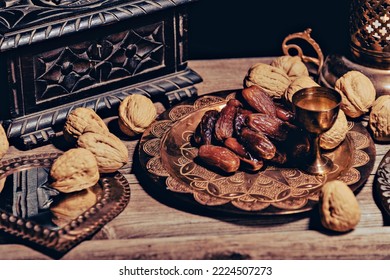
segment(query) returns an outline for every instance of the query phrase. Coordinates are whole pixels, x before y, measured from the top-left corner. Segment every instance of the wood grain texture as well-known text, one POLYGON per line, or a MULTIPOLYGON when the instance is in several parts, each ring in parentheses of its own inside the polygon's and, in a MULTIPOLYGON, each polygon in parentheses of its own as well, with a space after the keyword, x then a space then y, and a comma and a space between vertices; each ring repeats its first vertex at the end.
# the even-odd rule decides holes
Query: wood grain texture
MULTIPOLYGON (((334 234, 322 228, 316 209, 310 212, 293 215, 268 217, 250 216, 230 216, 222 214, 210 213, 176 204, 171 197, 161 197, 156 194, 156 186, 147 183, 143 177, 137 159, 137 140, 122 138, 128 148, 131 160, 121 171, 129 181, 132 193, 130 203, 123 212, 89 240, 83 242, 65 255, 53 256, 41 248, 37 248, 4 234, 0 234, 0 259, 49 259, 53 258, 70 259, 390 259, 390 229, 375 201, 373 191, 374 174, 380 161, 389 149, 390 145, 376 144, 376 156, 374 169, 364 186, 356 195, 361 208, 362 215, 360 223, 354 231, 343 234, 334 234)), ((201 95, 216 91, 240 88, 247 69, 256 62, 268 62, 270 58, 251 58, 249 59, 233 59, 198 61, 190 61, 189 66, 203 77, 204 82, 197 86, 201 95)), ((63 147, 60 142, 35 149, 26 153, 38 153, 52 151, 61 151, 63 147)), ((5 157, 8 158, 25 153, 11 147, 5 157)))

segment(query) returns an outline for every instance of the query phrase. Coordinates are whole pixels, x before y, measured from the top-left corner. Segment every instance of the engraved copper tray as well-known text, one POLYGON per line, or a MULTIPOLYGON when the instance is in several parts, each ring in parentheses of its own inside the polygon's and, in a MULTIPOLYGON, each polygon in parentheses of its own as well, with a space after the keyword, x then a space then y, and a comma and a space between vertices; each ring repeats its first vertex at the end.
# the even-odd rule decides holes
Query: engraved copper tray
POLYGON ((139 149, 140 162, 148 177, 160 188, 167 188, 167 195, 171 195, 172 199, 183 200, 213 209, 237 213, 276 214, 288 214, 309 211, 317 202, 320 187, 328 180, 337 178, 347 183, 354 191, 363 185, 372 170, 375 158, 375 146, 366 129, 359 123, 349 122, 349 131, 345 140, 339 147, 326 154, 335 162, 335 168, 326 176, 315 176, 307 174, 297 168, 279 167, 268 165, 265 170, 255 173, 240 171, 228 177, 214 172, 196 163, 194 159, 197 155, 198 149, 191 144, 191 137, 204 112, 210 109, 221 109, 236 92, 218 92, 182 103, 165 112, 146 130, 141 139, 139 149))
POLYGON ((120 213, 128 204, 130 197, 130 190, 128 182, 122 174, 118 172, 110 174, 101 174, 100 180, 94 187, 78 192, 67 194, 61 193, 49 186, 49 171, 53 161, 61 154, 57 153, 47 154, 33 155, 5 160, 0 163, 0 230, 12 235, 23 239, 44 249, 49 249, 48 253, 65 253, 82 241, 90 237, 120 213))

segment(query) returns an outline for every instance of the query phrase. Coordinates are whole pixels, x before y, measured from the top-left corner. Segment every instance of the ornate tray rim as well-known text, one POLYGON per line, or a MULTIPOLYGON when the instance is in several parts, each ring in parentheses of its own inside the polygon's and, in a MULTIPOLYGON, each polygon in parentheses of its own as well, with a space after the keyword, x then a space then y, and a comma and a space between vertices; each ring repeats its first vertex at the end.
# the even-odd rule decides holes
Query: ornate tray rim
MULTIPOLYGON (((6 212, 0 209, 0 230, 4 232, 54 251, 60 253, 65 253, 80 243, 94 234, 110 221, 122 212, 129 202, 131 194, 129 183, 119 171, 111 174, 101 174, 99 181, 103 190, 102 197, 94 205, 64 226, 57 230, 48 228, 28 219, 21 218, 6 212), (109 206, 114 201, 114 207, 109 206)), ((36 167, 50 167, 56 158, 63 153, 44 153, 40 154, 23 156, 0 161, 0 178, 17 171, 23 170, 36 167)))
POLYGON ((374 183, 374 192, 376 201, 383 214, 390 218, 390 178, 388 177, 390 172, 390 149, 383 157, 378 166, 377 170, 375 174, 374 183))
MULTIPOLYGON (((267 212, 260 210, 251 211, 237 208, 230 202, 224 205, 211 206, 202 204, 196 201, 193 193, 183 193, 172 191, 167 188, 166 181, 171 175, 166 172, 161 174, 153 174, 149 172, 150 165, 154 163, 147 160, 154 157, 153 152, 145 151, 144 144, 154 138, 164 139, 171 128, 175 123, 188 114, 200 109, 204 108, 201 101, 196 106, 194 103, 204 98, 214 98, 223 105, 229 95, 237 92, 239 90, 226 90, 204 95, 190 99, 175 106, 162 113, 157 119, 157 123, 162 125, 157 129, 165 129, 163 135, 158 135, 162 131, 153 131, 149 129, 145 131, 140 141, 138 153, 141 166, 148 178, 158 185, 166 190, 163 195, 170 195, 174 197, 179 197, 179 200, 192 203, 209 210, 214 210, 218 212, 222 212, 236 214, 276 215, 292 214, 304 212, 311 210, 318 202, 309 200, 301 209, 285 211, 283 213, 267 212), (178 113, 171 114, 173 109, 182 106, 178 113)), ((348 185, 355 192, 362 187, 370 174, 374 165, 376 151, 374 143, 366 128, 360 123, 352 123, 352 132, 360 133, 367 137, 365 143, 360 143, 358 148, 365 153, 368 158, 367 162, 362 165, 353 166, 350 168, 358 169, 359 175, 359 179, 348 185)))

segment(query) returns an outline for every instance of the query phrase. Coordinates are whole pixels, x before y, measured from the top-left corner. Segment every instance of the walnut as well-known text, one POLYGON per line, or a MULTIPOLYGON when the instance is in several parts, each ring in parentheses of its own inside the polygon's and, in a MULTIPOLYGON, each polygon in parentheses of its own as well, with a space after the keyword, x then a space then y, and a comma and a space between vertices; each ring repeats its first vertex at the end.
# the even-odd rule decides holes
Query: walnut
POLYGON ((145 96, 138 94, 133 94, 125 98, 121 103, 119 107, 119 118, 118 120, 119 126, 122 132, 131 137, 144 132, 147 127, 155 120, 157 113, 156 109, 153 103, 150 99, 145 96))
POLYGON ((9 142, 5 131, 2 125, 0 125, 0 158, 2 158, 7 152, 9 148, 9 142))
POLYGON ((302 76, 297 78, 293 81, 291 83, 286 90, 284 94, 284 96, 285 100, 291 104, 293 95, 299 90, 305 88, 320 86, 320 85, 313 80, 313 79, 308 76, 302 76))
POLYGON ((378 141, 390 141, 390 95, 383 95, 374 101, 369 117, 369 126, 371 130, 373 138, 378 141))
POLYGON ((308 70, 306 66, 303 62, 300 56, 294 56, 284 55, 286 56, 281 56, 272 61, 271 66, 273 66, 281 69, 285 71, 292 81, 299 77, 304 76, 309 76, 309 74, 308 70))
POLYGON ((335 89, 341 94, 342 98, 342 102, 340 108, 344 111, 346 115, 352 118, 357 118, 368 112, 372 104, 375 100, 376 96, 376 91, 374 86, 370 79, 362 73, 358 71, 353 70, 348 72, 338 79, 335 84, 335 89))
POLYGON ((108 173, 115 172, 126 164, 129 160, 127 147, 123 143, 123 142, 112 133, 104 134, 97 133, 93 132, 84 132, 79 138, 77 142, 77 146, 83 148, 87 149, 92 152, 96 159, 98 167, 100 173, 108 173))
POLYGON ((321 190, 320 194, 319 207, 322 225, 331 230, 341 232, 351 231, 358 223, 361 215, 359 205, 354 194, 347 184, 338 180, 333 180, 325 183, 321 190))
POLYGON ((80 135, 84 133, 85 128, 88 126, 90 131, 96 132, 105 134, 110 132, 109 131, 106 125, 102 119, 97 115, 95 111, 89 108, 80 107, 73 110, 68 116, 63 129, 64 137, 67 141, 71 143, 75 143, 80 135))
POLYGON ((51 186, 61 192, 68 193, 82 190, 95 185, 98 181, 100 176, 99 174, 97 162, 95 156, 88 150, 81 148, 74 148, 67 151, 56 159, 50 170, 50 175, 53 180, 51 186))
POLYGON ((347 134, 349 129, 348 126, 348 122, 344 112, 341 109, 338 114, 337 118, 333 126, 327 131, 320 136, 320 147, 324 149, 333 149, 340 145, 343 141, 345 138, 347 134))
POLYGON ((263 63, 259 63, 254 65, 249 69, 247 74, 244 80, 245 87, 249 87, 253 85, 257 85, 271 97, 274 98, 281 98, 281 97, 291 82, 290 78, 282 69, 263 63))

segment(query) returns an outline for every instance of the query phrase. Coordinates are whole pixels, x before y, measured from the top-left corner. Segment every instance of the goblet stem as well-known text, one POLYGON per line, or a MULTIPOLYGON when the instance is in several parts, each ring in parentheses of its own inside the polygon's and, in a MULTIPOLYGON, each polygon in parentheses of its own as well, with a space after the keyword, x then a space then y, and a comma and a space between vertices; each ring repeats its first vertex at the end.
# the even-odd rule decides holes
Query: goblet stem
POLYGON ((320 142, 320 134, 311 134, 309 135, 310 143, 310 157, 307 162, 306 171, 311 174, 318 175, 324 175, 331 171, 333 167, 333 163, 330 159, 325 156, 324 157, 321 153, 320 142))
POLYGON ((321 158, 320 147, 320 135, 318 134, 311 134, 310 136, 312 145, 311 150, 311 154, 313 161, 314 161, 319 158, 321 158))

